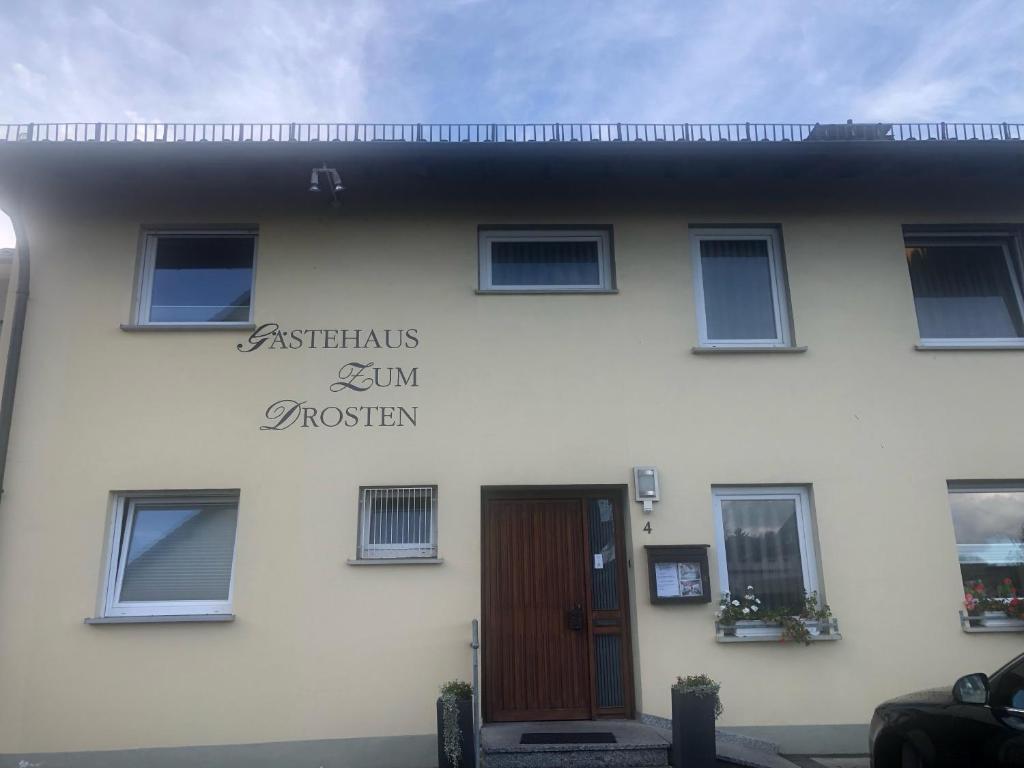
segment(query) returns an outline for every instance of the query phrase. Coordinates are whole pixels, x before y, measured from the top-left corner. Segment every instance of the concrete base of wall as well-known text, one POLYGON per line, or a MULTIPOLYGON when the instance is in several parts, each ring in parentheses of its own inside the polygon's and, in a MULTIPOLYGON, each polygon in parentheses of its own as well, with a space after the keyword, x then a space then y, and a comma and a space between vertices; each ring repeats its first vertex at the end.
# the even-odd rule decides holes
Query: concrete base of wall
POLYGON ((53 753, 0 754, 0 768, 140 768, 269 768, 379 768, 384 765, 399 768, 437 768, 437 743, 435 734, 389 737, 339 739, 198 747, 183 747, 53 753))
MULTIPOLYGON (((196 747, 182 747, 50 753, 0 754, 0 768, 175 768, 333 768, 436 768, 437 756, 436 734, 388 737, 339 739, 196 747)), ((867 752, 867 724, 835 724, 831 725, 764 726, 740 726, 725 728, 724 732, 775 744, 784 754, 863 754, 867 752)))
POLYGON ((781 753, 798 755, 829 754, 866 754, 868 750, 868 724, 829 724, 825 725, 756 726, 739 726, 723 728, 724 731, 777 744, 781 753))

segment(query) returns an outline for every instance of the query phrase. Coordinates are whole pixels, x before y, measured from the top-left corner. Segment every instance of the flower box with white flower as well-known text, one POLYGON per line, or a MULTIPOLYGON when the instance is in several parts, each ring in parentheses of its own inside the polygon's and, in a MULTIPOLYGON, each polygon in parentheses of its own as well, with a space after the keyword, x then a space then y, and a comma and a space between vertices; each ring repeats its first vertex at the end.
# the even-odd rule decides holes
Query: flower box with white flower
POLYGON ((833 640, 840 639, 837 622, 827 605, 819 606, 817 593, 807 593, 799 610, 785 611, 766 609, 756 595, 752 586, 748 586, 744 594, 738 597, 725 594, 721 600, 716 622, 716 640, 721 642, 762 641, 797 641, 806 644, 819 640, 833 640))
POLYGON ((738 637, 768 637, 777 638, 782 636, 782 624, 775 622, 769 622, 757 620, 737 620, 732 630, 734 635, 738 637))

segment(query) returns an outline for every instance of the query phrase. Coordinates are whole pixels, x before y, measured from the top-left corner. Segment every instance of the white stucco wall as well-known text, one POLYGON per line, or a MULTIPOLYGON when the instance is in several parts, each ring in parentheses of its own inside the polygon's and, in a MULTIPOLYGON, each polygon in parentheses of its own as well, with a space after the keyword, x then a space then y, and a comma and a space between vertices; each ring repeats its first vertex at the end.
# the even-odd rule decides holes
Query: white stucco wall
MULTIPOLYGON (((944 684, 962 673, 993 669, 1019 650, 1020 636, 968 636, 958 624, 960 581, 946 491, 947 479, 1024 479, 1024 417, 1016 406, 1024 357, 1018 352, 920 352, 900 226, 905 222, 1006 221, 1014 211, 929 211, 731 206, 724 201, 703 209, 643 213, 572 209, 478 210, 428 214, 287 217, 264 211, 127 210, 100 215, 40 209, 28 217, 32 249, 32 288, 6 488, 0 515, 0 752, 71 750, 431 733, 437 685, 470 674, 469 623, 480 614, 480 487, 485 485, 628 483, 633 464, 657 464, 663 488, 647 535, 639 505, 629 508, 634 567, 638 706, 646 713, 669 716, 669 686, 677 674, 706 672, 722 681, 726 725, 864 723, 879 700, 911 689, 944 684), (713 543, 712 484, 805 483, 812 487, 825 592, 841 624, 843 640, 809 647, 715 643, 714 606, 661 607, 648 602, 643 544, 713 543), (233 623, 85 627, 81 619, 96 614, 112 490, 240 488, 233 623), (260 224, 254 319, 288 328, 417 328, 419 348, 368 353, 324 350, 236 352, 241 332, 129 333, 118 326, 129 321, 140 221, 253 222, 260 224), (782 223, 797 344, 808 346, 806 354, 697 356, 688 224, 726 221, 782 223), (613 224, 618 295, 489 296, 476 294, 477 225, 509 222, 613 224), (359 485, 427 483, 439 486, 441 567, 352 568, 359 485), (416 428, 258 430, 266 406, 283 397, 327 405, 379 403, 418 407, 416 428), (327 390, 340 363, 362 359, 419 369, 419 388, 340 395, 327 390)), ((716 552, 712 546, 712 583, 717 592, 716 552)))

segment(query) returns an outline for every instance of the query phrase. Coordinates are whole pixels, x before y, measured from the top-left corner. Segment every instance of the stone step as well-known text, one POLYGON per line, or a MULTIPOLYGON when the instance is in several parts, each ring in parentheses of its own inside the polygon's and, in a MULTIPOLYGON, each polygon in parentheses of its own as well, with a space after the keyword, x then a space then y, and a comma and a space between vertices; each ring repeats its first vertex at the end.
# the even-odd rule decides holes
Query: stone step
POLYGON ((491 724, 484 726, 481 732, 481 749, 484 768, 662 768, 668 765, 669 741, 655 729, 635 721, 617 720, 546 722, 491 724), (582 734, 589 732, 611 732, 615 737, 615 743, 521 744, 521 737, 527 733, 548 733, 552 732, 582 734))

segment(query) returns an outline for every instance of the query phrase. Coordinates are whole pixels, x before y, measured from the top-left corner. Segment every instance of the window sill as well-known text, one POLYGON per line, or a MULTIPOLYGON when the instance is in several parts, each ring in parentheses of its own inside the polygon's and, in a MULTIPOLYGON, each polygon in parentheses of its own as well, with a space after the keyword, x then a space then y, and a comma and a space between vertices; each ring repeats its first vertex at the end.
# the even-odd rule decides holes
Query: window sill
MULTIPOLYGON (((716 635, 715 642, 722 643, 738 643, 765 642, 778 644, 782 643, 781 630, 778 635, 772 636, 734 636, 716 635)), ((838 633, 832 633, 827 635, 811 636, 810 642, 837 641, 842 639, 842 635, 838 633)), ((787 641, 786 644, 801 644, 794 641, 787 641)))
POLYGON ((987 617, 983 616, 976 616, 972 617, 960 610, 961 629, 966 633, 976 633, 980 634, 991 633, 1024 632, 1024 621, 1012 619, 1004 616, 987 617))
POLYGON ((756 353, 781 353, 785 354, 800 353, 804 353, 809 349, 805 346, 695 346, 690 349, 693 354, 709 354, 756 353))
POLYGON ((596 295, 604 295, 619 294, 618 289, 581 289, 577 290, 569 289, 565 290, 553 289, 526 290, 518 289, 477 289, 473 292, 478 295, 596 295))
POLYGON ((91 625, 162 623, 219 623, 232 622, 236 619, 234 614, 188 614, 186 615, 163 615, 92 617, 84 619, 83 623, 91 625))
POLYGON ((161 325, 157 324, 120 324, 120 330, 128 332, 171 332, 194 331, 243 331, 250 332, 256 329, 256 323, 229 324, 225 323, 196 323, 192 324, 161 325))
POLYGON ((969 345, 961 344, 945 344, 938 343, 934 344, 918 344, 913 348, 918 351, 1024 351, 1024 343, 1020 344, 973 344, 969 345))
POLYGON ((347 559, 346 564, 352 566, 378 566, 401 565, 440 565, 444 563, 444 559, 436 557, 431 558, 427 557, 416 557, 412 558, 378 558, 356 559, 347 559))
MULTIPOLYGON (((781 624, 769 623, 758 621, 741 622, 735 626, 724 627, 716 622, 715 641, 721 643, 737 643, 764 642, 779 643, 783 642, 783 630, 781 624)), ((817 621, 808 622, 808 627, 812 633, 808 638, 809 642, 817 642, 834 641, 842 639, 838 626, 838 621, 833 618, 828 624, 827 631, 821 631, 817 621)), ((803 644, 798 641, 786 640, 787 644, 803 644)))

